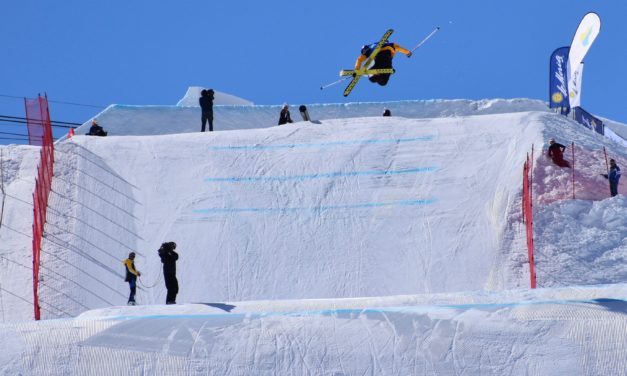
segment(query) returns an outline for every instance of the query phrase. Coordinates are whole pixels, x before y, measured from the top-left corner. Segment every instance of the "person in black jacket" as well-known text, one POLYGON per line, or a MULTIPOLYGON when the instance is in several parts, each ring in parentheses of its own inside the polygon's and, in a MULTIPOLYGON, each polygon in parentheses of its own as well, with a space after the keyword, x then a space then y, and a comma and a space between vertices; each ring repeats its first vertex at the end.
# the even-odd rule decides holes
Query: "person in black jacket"
POLYGON ((556 142, 552 137, 549 141, 549 146, 547 154, 552 160, 555 164, 561 167, 570 167, 570 163, 563 158, 563 153, 566 148, 565 146, 561 144, 556 142))
POLYGON ((107 132, 100 126, 98 124, 97 120, 93 118, 91 126, 88 133, 85 135, 96 136, 107 136, 107 132))
POLYGON ((289 108, 288 104, 284 104, 280 113, 280 117, 279 120, 278 125, 282 125, 288 123, 293 123, 293 122, 290 115, 289 108))
POLYGON ((176 276, 176 262, 179 258, 178 253, 174 251, 176 248, 176 242, 168 242, 162 244, 158 252, 163 264, 163 270, 166 288, 167 289, 166 304, 176 304, 176 296, 179 290, 178 283, 176 276))
POLYGON ((201 108, 202 113, 201 118, 202 125, 201 132, 205 132, 205 126, 208 121, 209 127, 209 131, 212 132, 213 130, 213 110, 214 90, 212 89, 207 90, 203 89, 201 92, 201 96, 199 99, 199 104, 201 108))

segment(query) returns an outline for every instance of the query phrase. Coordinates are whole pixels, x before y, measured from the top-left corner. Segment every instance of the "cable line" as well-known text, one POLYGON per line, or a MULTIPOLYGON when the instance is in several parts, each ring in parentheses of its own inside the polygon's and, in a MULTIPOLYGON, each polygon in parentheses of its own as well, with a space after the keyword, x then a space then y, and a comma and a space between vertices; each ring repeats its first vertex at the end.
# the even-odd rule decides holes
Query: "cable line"
MULTIPOLYGON (((73 102, 59 101, 48 99, 48 102, 51 103, 65 104, 70 105, 86 107, 98 108, 103 109, 107 107, 105 106, 99 105, 85 104, 73 102)), ((22 100, 27 98, 25 97, 14 96, 12 95, 0 94, 0 97, 2 97, 22 100)))

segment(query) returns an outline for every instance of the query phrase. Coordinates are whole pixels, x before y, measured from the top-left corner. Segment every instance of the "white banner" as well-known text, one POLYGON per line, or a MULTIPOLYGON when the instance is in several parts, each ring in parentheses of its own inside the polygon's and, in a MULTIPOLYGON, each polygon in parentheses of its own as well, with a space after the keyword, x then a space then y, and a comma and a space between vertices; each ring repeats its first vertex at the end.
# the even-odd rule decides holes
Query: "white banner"
POLYGON ((581 88, 580 89, 582 68, 581 64, 590 47, 600 32, 601 22, 599 16, 595 13, 588 13, 583 18, 578 27, 572 42, 569 54, 568 65, 569 76, 568 85, 571 108, 579 105, 581 88))
POLYGON ((569 103, 571 108, 580 107, 581 97, 582 78, 584 63, 582 62, 574 72, 569 72, 568 77, 573 83, 569 88, 569 103))

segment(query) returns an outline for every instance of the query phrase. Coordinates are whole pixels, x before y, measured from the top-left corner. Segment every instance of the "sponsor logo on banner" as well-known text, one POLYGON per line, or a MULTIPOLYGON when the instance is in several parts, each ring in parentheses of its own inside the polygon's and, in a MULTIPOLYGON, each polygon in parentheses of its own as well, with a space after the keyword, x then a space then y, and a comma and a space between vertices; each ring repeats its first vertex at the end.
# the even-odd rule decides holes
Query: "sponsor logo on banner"
POLYGON ((550 108, 569 108, 569 102, 567 66, 569 47, 562 47, 557 49, 552 53, 550 61, 550 108))
POLYGON ((591 26, 586 29, 588 30, 583 31, 580 36, 580 41, 583 46, 586 47, 591 43, 590 41, 590 37, 592 33, 593 28, 591 26))
POLYGON ((601 22, 599 16, 592 12, 585 15, 581 21, 573 38, 570 48, 568 59, 568 71, 569 75, 568 84, 570 103, 572 107, 578 106, 580 102, 581 86, 581 72, 582 68, 581 64, 589 49, 600 32, 601 22))
POLYGON ((569 95, 570 106, 574 108, 580 106, 581 98, 581 93, 583 69, 584 64, 582 62, 572 75, 570 80, 569 78, 569 82, 573 81, 573 86, 571 89, 569 85, 570 92, 569 95))
POLYGON ((589 113, 580 107, 574 107, 573 109, 574 115, 574 119, 579 123, 589 129, 593 130, 599 134, 604 135, 604 126, 602 121, 589 113))

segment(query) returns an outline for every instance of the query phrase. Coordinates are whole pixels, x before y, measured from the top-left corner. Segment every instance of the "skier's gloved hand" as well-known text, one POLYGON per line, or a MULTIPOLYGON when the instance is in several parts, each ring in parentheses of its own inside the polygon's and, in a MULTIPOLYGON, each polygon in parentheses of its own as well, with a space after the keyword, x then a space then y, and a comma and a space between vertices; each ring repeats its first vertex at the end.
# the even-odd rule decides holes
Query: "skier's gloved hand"
POLYGON ((354 78, 358 75, 355 73, 353 73, 352 76, 354 78))
POLYGON ((412 52, 411 51, 406 55, 408 59, 409 58, 412 56, 412 52))

